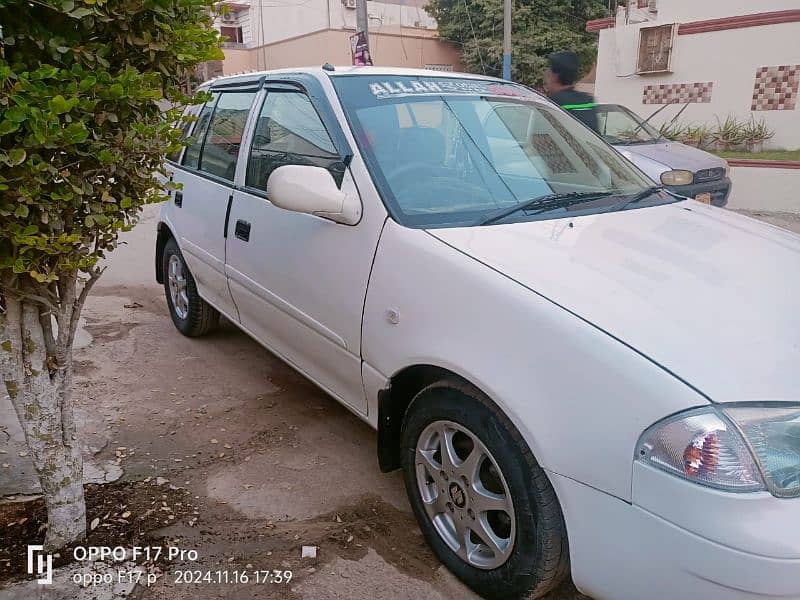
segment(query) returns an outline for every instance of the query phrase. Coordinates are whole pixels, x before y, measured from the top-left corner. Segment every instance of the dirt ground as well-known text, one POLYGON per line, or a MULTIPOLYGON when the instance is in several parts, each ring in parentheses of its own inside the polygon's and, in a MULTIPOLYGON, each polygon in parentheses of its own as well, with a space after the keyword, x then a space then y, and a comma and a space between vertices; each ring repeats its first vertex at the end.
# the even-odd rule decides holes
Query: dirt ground
MULTIPOLYGON (((91 506, 89 519, 99 518, 100 529, 129 513, 124 520, 150 519, 150 538, 198 552, 198 560, 154 565, 161 575, 152 587, 136 586, 132 596, 141 599, 353 598, 374 599, 419 598, 466 598, 475 597, 439 564, 424 542, 411 513, 399 472, 383 475, 377 467, 374 431, 228 322, 207 338, 189 339, 178 334, 169 319, 162 290, 153 277, 154 230, 157 207, 148 207, 141 223, 112 258, 109 269, 97 285, 85 309, 86 330, 93 341, 77 352, 76 398, 85 421, 83 426, 96 461, 120 465, 124 475, 113 487, 121 507, 91 506), (279 583, 176 583, 177 573, 186 569, 225 571, 291 572, 291 581, 279 583), (301 546, 317 546, 317 558, 301 558, 301 546), (163 489, 172 511, 161 511, 159 490, 163 489)), ((549 596, 549 600, 570 600, 581 597, 569 581, 549 596)), ((800 217, 780 216, 766 219, 800 233, 800 217)), ((27 523, 9 525, 3 535, 11 535, 13 525, 34 538, 39 530, 27 523)), ((22 568, 16 559, 6 558, 6 570, 22 568)))

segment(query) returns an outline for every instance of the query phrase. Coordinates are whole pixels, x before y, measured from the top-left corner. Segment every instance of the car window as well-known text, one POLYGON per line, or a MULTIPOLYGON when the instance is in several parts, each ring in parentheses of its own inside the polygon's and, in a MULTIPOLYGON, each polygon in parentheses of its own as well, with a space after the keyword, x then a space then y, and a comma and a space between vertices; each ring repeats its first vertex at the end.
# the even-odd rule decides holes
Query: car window
POLYGON ((657 141, 660 137, 659 132, 622 107, 611 105, 600 105, 597 110, 599 133, 611 144, 631 144, 657 141))
POLYGON ((329 170, 337 181, 341 181, 342 167, 341 159, 325 127, 307 95, 298 91, 269 91, 259 115, 252 141, 246 176, 246 186, 265 190, 269 176, 277 167, 290 164, 320 166, 329 170))
POLYGON ((200 158, 199 169, 210 174, 218 176, 230 181, 234 179, 239 150, 244 129, 255 94, 255 92, 226 92, 221 94, 214 111, 200 158))
MULTIPOLYGON (((618 210, 624 197, 634 197, 652 186, 652 182, 582 124, 524 87, 491 80, 401 76, 390 78, 363 75, 332 77, 357 143, 384 200, 395 218, 405 225, 422 227, 474 225, 493 213, 555 195, 597 195, 601 200, 585 207, 586 211, 618 210)), ((517 219, 533 218, 550 213, 543 210, 514 213, 517 219)), ((662 196, 653 201, 664 202, 662 196)))
MULTIPOLYGON (((182 114, 179 128, 181 131, 181 141, 185 141, 195 124, 197 115, 200 109, 200 105, 191 105, 186 107, 182 114)), ((167 156, 168 160, 175 162, 179 162, 184 146, 180 146, 182 147, 176 151, 171 153, 167 156)))
POLYGON ((197 169, 199 165, 199 161, 209 122, 213 113, 214 107, 217 101, 219 94, 215 92, 207 103, 203 106, 195 126, 188 146, 187 147, 181 164, 190 168, 197 169))

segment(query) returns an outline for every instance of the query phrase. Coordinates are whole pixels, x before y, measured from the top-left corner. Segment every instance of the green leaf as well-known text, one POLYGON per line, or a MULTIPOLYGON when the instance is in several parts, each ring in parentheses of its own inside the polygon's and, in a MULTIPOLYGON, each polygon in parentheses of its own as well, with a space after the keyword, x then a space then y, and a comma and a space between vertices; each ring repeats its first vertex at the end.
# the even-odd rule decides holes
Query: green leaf
POLYGON ((88 137, 89 133, 84 124, 82 123, 72 123, 64 129, 64 138, 68 143, 75 144, 84 142, 88 137))
POLYGON ((15 148, 8 151, 8 159, 7 164, 10 166, 16 166, 21 164, 26 160, 27 154, 25 150, 21 148, 15 148))
POLYGON ((70 17, 76 19, 80 19, 87 16, 93 14, 93 10, 83 7, 75 9, 68 13, 70 17))
POLYGON ((28 217, 29 213, 29 207, 25 204, 19 204, 15 210, 14 215, 19 218, 24 218, 28 217))
POLYGON ((4 114, 5 119, 17 123, 21 123, 25 121, 27 117, 27 112, 25 108, 20 106, 14 106, 7 109, 4 114))
POLYGON ((51 111, 56 114, 62 114, 67 112, 70 110, 70 106, 67 100, 61 95, 57 95, 51 99, 48 103, 48 105, 51 111))
POLYGON ((0 122, 0 135, 6 135, 15 131, 19 129, 21 123, 5 119, 0 122))

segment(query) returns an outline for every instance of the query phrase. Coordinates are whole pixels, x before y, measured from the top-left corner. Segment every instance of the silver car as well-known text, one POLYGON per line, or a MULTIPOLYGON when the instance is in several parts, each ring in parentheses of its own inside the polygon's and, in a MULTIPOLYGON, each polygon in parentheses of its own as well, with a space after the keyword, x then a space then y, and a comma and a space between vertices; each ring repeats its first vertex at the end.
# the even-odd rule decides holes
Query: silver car
POLYGON ((618 104, 597 104, 599 132, 605 139, 655 181, 661 183, 678 194, 717 206, 726 206, 731 189, 728 164, 724 159, 694 147, 667 139, 657 130, 627 108, 618 104))

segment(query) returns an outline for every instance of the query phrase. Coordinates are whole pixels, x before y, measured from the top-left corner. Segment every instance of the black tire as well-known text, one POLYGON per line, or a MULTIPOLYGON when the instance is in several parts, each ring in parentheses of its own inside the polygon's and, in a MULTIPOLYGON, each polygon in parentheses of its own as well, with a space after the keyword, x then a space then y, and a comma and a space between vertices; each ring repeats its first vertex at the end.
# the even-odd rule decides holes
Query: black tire
POLYGON ((559 585, 569 571, 569 556, 566 529, 560 506, 551 483, 517 430, 504 414, 478 390, 460 381, 443 380, 426 387, 415 396, 405 416, 402 433, 403 467, 406 489, 413 509, 425 538, 443 564, 468 586, 485 598, 539 598, 559 585), (464 427, 474 434, 490 453, 505 479, 515 515, 516 533, 513 548, 503 564, 490 570, 473 566, 459 556, 438 533, 425 509, 417 481, 416 450, 418 440, 428 426, 437 421, 449 421, 464 427))
POLYGON ((174 239, 170 237, 164 248, 162 261, 165 294, 171 318, 176 328, 184 335, 190 337, 198 337, 204 335, 215 328, 218 324, 220 315, 218 311, 201 298, 198 293, 195 281, 184 260, 174 239), (170 288, 170 261, 173 256, 179 261, 185 281, 185 290, 188 301, 188 309, 185 316, 181 316, 174 305, 170 288))

